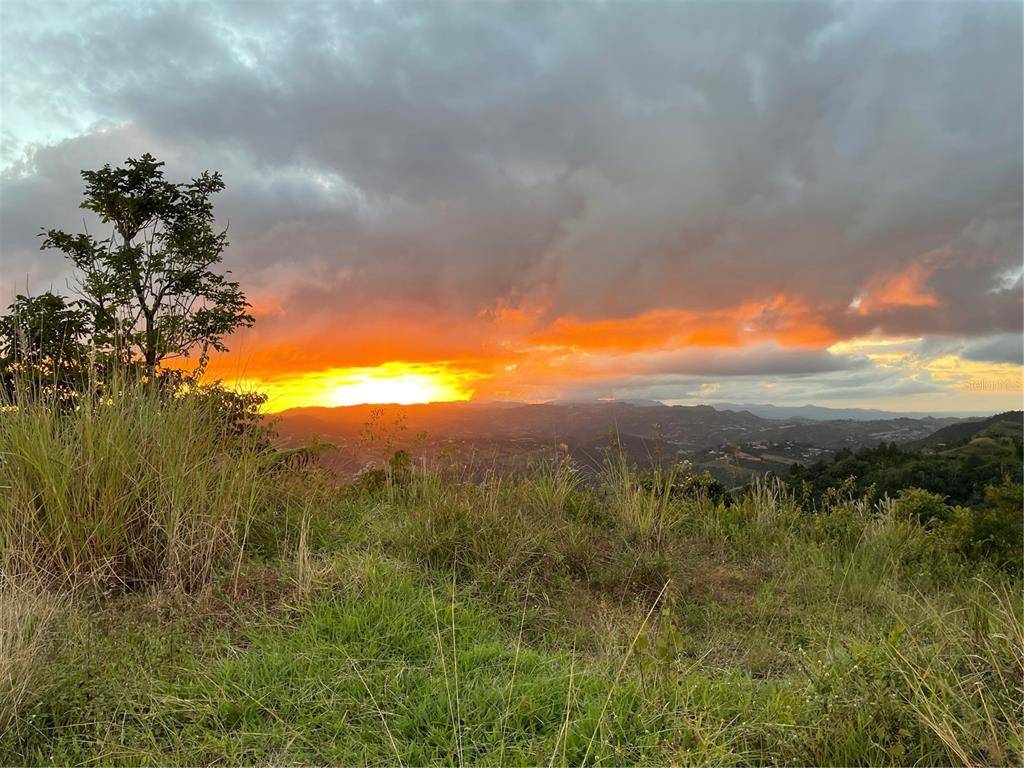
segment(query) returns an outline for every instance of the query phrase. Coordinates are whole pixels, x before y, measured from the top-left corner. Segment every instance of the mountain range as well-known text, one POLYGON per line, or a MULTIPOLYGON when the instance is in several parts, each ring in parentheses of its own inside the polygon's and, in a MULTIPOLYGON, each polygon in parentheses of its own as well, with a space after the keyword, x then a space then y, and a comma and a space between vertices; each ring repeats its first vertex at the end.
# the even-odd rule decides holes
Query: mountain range
POLYGON ((789 419, 803 419, 820 421, 839 420, 874 421, 901 418, 923 419, 928 418, 983 418, 989 414, 982 412, 951 412, 945 413, 923 412, 897 412, 874 409, 854 408, 833 408, 807 404, 799 406, 781 406, 766 404, 711 403, 718 410, 747 411, 763 418, 784 420, 789 419))
POLYGON ((431 460, 443 454, 469 465, 502 471, 522 466, 535 458, 561 449, 587 468, 598 467, 609 443, 616 442, 636 461, 687 459, 724 480, 737 483, 757 472, 786 470, 794 463, 804 464, 818 461, 843 448, 856 449, 886 442, 906 443, 925 438, 940 429, 966 421, 955 417, 912 417, 813 419, 807 417, 767 418, 745 409, 734 410, 709 406, 676 406, 615 401, 580 403, 480 403, 472 401, 415 405, 364 405, 333 408, 308 407, 285 411, 276 415, 275 428, 283 445, 294 447, 318 439, 336 447, 323 460, 342 472, 354 472, 369 462, 379 462, 399 448, 431 460))

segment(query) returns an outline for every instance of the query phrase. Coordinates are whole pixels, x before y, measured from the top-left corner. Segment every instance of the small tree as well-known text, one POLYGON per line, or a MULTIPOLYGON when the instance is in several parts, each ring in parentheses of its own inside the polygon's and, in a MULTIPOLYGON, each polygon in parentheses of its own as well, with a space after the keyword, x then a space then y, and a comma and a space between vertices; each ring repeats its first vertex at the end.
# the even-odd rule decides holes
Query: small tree
POLYGON ((8 309, 8 314, 0 316, 0 378, 5 389, 13 391, 16 376, 20 375, 27 384, 54 388, 62 394, 73 390, 86 379, 87 348, 85 341, 90 333, 89 312, 77 302, 68 303, 65 298, 50 291, 35 297, 18 295, 8 309))
POLYGON ((164 359, 189 356, 198 346, 201 363, 206 361, 209 349, 224 350, 223 338, 239 327, 250 327, 254 321, 238 283, 215 270, 227 245, 226 230, 215 231, 211 196, 225 187, 219 173, 205 172, 188 183, 178 184, 164 180, 161 163, 148 153, 139 158, 129 158, 122 167, 113 168, 108 164, 99 170, 81 172, 86 186, 81 207, 95 212, 105 224, 113 225, 110 236, 99 241, 87 232, 75 236, 59 230, 46 230, 42 249, 57 248, 81 271, 79 286, 83 304, 91 314, 95 344, 100 347, 122 349, 143 362, 151 373, 164 359))

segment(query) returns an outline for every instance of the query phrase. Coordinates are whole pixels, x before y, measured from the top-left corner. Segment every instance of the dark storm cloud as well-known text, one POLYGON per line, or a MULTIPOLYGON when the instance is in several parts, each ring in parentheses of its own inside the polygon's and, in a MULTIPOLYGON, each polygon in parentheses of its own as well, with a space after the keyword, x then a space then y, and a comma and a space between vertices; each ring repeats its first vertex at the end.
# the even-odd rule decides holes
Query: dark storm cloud
POLYGON ((625 317, 654 308, 720 310, 783 293, 815 308, 838 337, 871 333, 976 336, 1021 331, 1021 6, 1001 3, 587 4, 164 4, 35 8, 5 3, 3 110, 23 116, 5 128, 5 156, 22 153, 3 176, 0 206, 4 292, 27 275, 38 288, 62 278, 60 259, 36 253, 38 227, 78 223, 78 171, 149 149, 168 161, 170 176, 186 176, 206 167, 223 169, 228 186, 217 212, 231 223, 232 265, 255 294, 273 299, 277 327, 315 324, 327 332, 345 314, 411 306, 471 323, 483 309, 540 307, 539 324, 566 314, 580 318, 625 317), (62 142, 34 145, 46 124, 67 125, 87 119, 62 142))

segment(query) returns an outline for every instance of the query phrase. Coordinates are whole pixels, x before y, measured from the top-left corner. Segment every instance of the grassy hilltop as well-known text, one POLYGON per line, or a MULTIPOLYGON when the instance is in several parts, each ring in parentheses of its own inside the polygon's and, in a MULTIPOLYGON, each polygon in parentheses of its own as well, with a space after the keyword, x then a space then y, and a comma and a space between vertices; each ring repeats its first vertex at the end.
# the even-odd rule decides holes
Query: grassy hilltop
POLYGON ((0 412, 0 764, 606 764, 1019 764, 1024 754, 1024 631, 1018 552, 999 561, 988 556, 985 521, 1019 504, 1020 483, 993 484, 982 506, 956 508, 921 490, 865 499, 850 483, 819 495, 812 510, 781 482, 760 482, 738 500, 713 499, 700 484, 669 469, 641 472, 614 452, 596 482, 584 482, 569 459, 555 457, 520 476, 467 481, 456 466, 418 464, 400 452, 390 464, 344 486, 316 468, 306 452, 275 452, 258 428, 239 429, 216 398, 197 391, 169 399, 141 387, 126 387, 69 409, 42 402, 9 402, 0 412))

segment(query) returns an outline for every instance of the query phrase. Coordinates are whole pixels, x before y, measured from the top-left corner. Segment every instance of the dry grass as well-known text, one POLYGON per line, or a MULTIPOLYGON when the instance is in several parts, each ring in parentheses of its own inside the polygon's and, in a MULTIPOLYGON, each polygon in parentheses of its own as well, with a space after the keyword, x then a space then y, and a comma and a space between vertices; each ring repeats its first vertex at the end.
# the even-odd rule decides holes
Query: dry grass
POLYGON ((1020 597, 1004 586, 998 589, 983 585, 990 599, 973 603, 967 610, 969 618, 964 622, 961 608, 951 615, 934 608, 934 622, 943 628, 943 640, 935 642, 909 635, 906 642, 890 644, 888 651, 905 684, 904 695, 907 704, 922 724, 936 735, 951 755, 964 766, 1013 764, 1020 759, 1020 745, 1024 744, 1024 619, 1020 597))
POLYGON ((60 599, 44 591, 39 584, 26 580, 16 581, 0 573, 0 732, 12 726, 17 716, 42 681, 46 656, 50 649, 55 627, 63 609, 63 604, 60 599))
POLYGON ((617 448, 610 451, 602 469, 602 479, 610 504, 611 510, 625 530, 639 541, 660 548, 664 543, 674 522, 678 508, 673 502, 672 493, 677 474, 677 468, 663 468, 659 466, 652 469, 649 478, 643 478, 635 465, 630 461, 622 450, 617 448))

